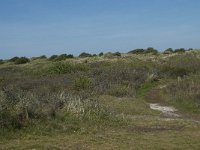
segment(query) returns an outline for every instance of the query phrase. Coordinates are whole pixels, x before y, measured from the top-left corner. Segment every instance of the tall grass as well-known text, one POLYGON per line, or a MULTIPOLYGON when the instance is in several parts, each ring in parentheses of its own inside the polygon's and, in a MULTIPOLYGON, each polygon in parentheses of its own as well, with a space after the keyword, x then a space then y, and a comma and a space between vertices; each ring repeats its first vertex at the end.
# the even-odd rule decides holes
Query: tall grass
POLYGON ((69 117, 69 115, 80 120, 88 120, 97 122, 107 118, 110 114, 99 104, 97 100, 91 98, 89 99, 82 99, 78 96, 73 95, 64 91, 53 93, 49 91, 41 91, 40 90, 41 94, 36 93, 33 91, 26 91, 20 90, 15 87, 8 87, 1 90, 0 93, 0 128, 21 128, 25 126, 28 126, 37 122, 36 120, 45 121, 52 120, 58 117, 59 118, 65 119, 65 117, 69 117))
POLYGON ((200 113, 200 81, 196 79, 188 79, 186 78, 172 83, 166 88, 165 93, 169 99, 171 103, 173 103, 179 108, 184 111, 188 111, 193 112, 200 113))

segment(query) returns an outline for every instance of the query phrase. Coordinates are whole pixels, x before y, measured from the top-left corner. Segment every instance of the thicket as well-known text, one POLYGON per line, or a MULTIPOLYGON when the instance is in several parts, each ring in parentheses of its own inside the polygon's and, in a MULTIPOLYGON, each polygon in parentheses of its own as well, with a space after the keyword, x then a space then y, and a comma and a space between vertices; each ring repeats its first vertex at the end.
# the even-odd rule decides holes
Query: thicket
POLYGON ((30 62, 30 59, 29 59, 25 57, 21 57, 17 59, 13 62, 16 64, 24 64, 30 62))
POLYGON ((14 62, 18 59, 20 58, 18 57, 14 57, 10 59, 9 58, 9 62, 14 62))
POLYGON ((43 59, 47 59, 47 56, 46 55, 42 55, 38 57, 32 57, 31 60, 43 59))
POLYGON ((62 61, 70 58, 74 58, 75 57, 71 54, 63 54, 59 55, 54 55, 50 56, 48 60, 53 61, 62 61))
POLYGON ((58 57, 58 56, 59 55, 53 55, 49 57, 48 60, 51 60, 49 61, 54 60, 58 57))
POLYGON ((30 59, 26 57, 14 57, 10 59, 9 62, 12 62, 16 64, 24 64, 30 62, 30 59))
POLYGON ((80 54, 79 57, 82 58, 88 57, 92 57, 92 54, 91 54, 84 52, 80 54))
POLYGON ((159 51, 151 47, 150 47, 146 49, 135 49, 128 52, 128 53, 135 54, 146 54, 150 53, 155 55, 155 54, 159 53, 157 52, 159 51))
POLYGON ((100 57, 104 55, 103 51, 102 53, 101 51, 99 54, 100 57))
POLYGON ((143 49, 135 49, 130 51, 127 53, 136 54, 142 54, 146 51, 143 49))
POLYGON ((166 54, 170 54, 174 52, 175 51, 171 48, 169 48, 163 51, 165 52, 162 53, 166 54))

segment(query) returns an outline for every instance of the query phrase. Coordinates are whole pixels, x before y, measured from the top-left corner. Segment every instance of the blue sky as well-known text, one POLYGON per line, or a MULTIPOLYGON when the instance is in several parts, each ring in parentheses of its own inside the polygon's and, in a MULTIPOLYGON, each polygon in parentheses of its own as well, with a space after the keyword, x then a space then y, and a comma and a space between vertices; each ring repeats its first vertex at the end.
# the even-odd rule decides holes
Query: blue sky
POLYGON ((65 53, 77 55, 81 52, 85 51, 91 53, 95 53, 113 51, 117 51, 126 52, 133 49, 138 48, 154 47, 160 50, 170 47, 175 48, 185 47, 186 48, 200 48, 200 1, 198 0, 0 0, 0 58, 9 58, 15 56, 38 56, 43 54, 48 55, 65 53))

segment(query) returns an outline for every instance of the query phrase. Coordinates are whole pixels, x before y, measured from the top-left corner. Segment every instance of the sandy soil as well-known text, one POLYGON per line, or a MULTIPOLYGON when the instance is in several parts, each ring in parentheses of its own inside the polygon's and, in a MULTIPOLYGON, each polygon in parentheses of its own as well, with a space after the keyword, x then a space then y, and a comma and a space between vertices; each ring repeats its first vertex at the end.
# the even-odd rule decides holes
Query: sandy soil
POLYGON ((177 110, 173 107, 171 106, 162 106, 157 103, 150 103, 150 107, 151 109, 161 111, 165 116, 170 117, 179 117, 181 116, 176 113, 177 110))

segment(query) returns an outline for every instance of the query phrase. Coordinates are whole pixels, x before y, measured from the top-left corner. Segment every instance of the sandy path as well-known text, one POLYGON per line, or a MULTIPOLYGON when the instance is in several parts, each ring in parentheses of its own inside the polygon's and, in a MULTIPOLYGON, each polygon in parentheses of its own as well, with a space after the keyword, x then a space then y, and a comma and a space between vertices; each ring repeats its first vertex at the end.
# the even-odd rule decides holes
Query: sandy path
POLYGON ((151 109, 161 111, 165 116, 170 117, 179 117, 181 116, 175 113, 177 111, 174 107, 170 106, 162 106, 157 103, 150 103, 150 107, 151 109))

